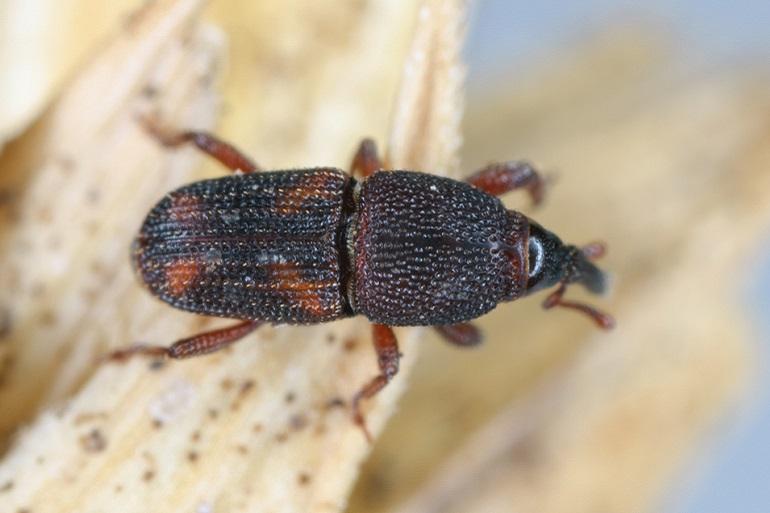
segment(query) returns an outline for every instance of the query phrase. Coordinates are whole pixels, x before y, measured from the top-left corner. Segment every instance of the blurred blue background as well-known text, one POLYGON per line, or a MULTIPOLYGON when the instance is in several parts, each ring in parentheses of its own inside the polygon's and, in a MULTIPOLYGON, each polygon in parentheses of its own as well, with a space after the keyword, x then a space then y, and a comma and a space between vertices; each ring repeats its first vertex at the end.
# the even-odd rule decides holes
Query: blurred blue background
MULTIPOLYGON (((553 52, 559 52, 579 41, 617 26, 641 26, 663 35, 673 43, 673 71, 687 74, 710 73, 727 73, 742 68, 765 74, 770 72, 770 0, 736 2, 685 0, 679 1, 585 0, 581 2, 548 1, 530 2, 503 0, 483 0, 475 3, 466 53, 469 64, 469 87, 471 91, 515 66, 525 70, 553 52)), ((770 512, 770 394, 766 393, 770 372, 766 364, 767 346, 764 342, 759 349, 761 357, 759 381, 754 395, 741 411, 729 412, 719 428, 703 442, 702 449, 684 472, 683 479, 670 490, 664 511, 689 513, 770 512)), ((743 285, 746 308, 752 314, 756 331, 763 342, 770 339, 770 234, 759 234, 766 249, 756 257, 756 272, 743 285)))
POLYGON ((630 0, 585 0, 578 2, 547 0, 539 2, 525 2, 518 0, 480 0, 475 4, 467 48, 471 69, 471 82, 497 70, 501 66, 508 68, 511 61, 525 64, 592 32, 604 30, 619 22, 631 25, 643 24, 655 29, 662 29, 678 40, 678 50, 682 50, 681 63, 691 66, 714 66, 738 62, 749 63, 762 59, 770 65, 770 2, 763 0, 726 2, 714 0, 686 0, 674 1, 652 0, 641 2, 630 0))

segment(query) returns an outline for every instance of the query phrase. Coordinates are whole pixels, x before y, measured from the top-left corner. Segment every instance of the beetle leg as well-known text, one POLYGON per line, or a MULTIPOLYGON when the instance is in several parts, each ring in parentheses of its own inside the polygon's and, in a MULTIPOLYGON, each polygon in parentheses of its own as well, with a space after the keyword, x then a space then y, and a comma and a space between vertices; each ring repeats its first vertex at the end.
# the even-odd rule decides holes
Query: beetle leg
POLYGON ((604 256, 607 249, 605 243, 599 241, 595 241, 580 248, 581 252, 590 260, 595 260, 600 258, 604 256))
POLYGON ((545 183, 538 171, 525 161, 509 161, 507 162, 489 164, 466 179, 468 183, 491 195, 498 196, 514 190, 522 188, 527 190, 535 206, 542 201, 544 195, 545 183))
POLYGON ((261 321, 247 320, 234 325, 202 333, 176 341, 170 346, 135 345, 125 349, 115 351, 106 356, 106 360, 122 362, 133 356, 139 355, 177 359, 199 356, 220 350, 243 338, 261 325, 261 321))
POLYGON ((366 138, 361 141, 358 149, 355 154, 351 163, 350 170, 351 173, 365 179, 377 171, 383 168, 383 163, 378 154, 376 143, 370 138, 366 138))
POLYGON ((434 326, 434 329, 448 342, 454 345, 462 347, 471 347, 479 345, 483 341, 483 337, 479 329, 473 323, 461 323, 459 324, 434 326))
POLYGON ((360 409, 360 401, 374 396, 398 373, 400 355, 396 337, 391 327, 379 324, 372 324, 373 343, 377 356, 380 370, 380 374, 374 378, 355 395, 352 401, 352 406, 354 422, 362 429, 368 441, 372 443, 372 438, 366 426, 365 419, 360 409))
POLYGON ((614 318, 589 305, 582 303, 562 299, 567 287, 566 283, 561 283, 556 290, 547 297, 543 303, 543 308, 548 309, 558 306, 573 309, 581 312, 588 316, 601 328, 607 330, 612 329, 615 325, 614 318))
POLYGON ((173 148, 188 144, 192 144, 218 161, 226 167, 234 172, 250 173, 260 171, 259 167, 246 156, 233 146, 206 132, 198 131, 188 131, 174 132, 161 127, 156 120, 148 117, 141 117, 140 122, 146 131, 165 147, 173 148))

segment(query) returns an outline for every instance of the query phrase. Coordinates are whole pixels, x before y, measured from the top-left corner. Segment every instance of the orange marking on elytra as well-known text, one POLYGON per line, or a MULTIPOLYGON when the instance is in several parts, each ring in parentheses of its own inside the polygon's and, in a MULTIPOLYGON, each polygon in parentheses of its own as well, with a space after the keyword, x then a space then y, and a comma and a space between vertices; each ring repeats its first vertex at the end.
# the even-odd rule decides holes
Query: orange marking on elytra
POLYGON ((335 287, 337 283, 332 280, 314 282, 304 279, 296 263, 288 262, 268 265, 269 278, 274 289, 294 292, 293 300, 299 307, 315 316, 321 317, 326 315, 335 309, 335 305, 327 304, 323 297, 323 291, 331 287, 335 287))
POLYGON ((311 292, 305 294, 297 299, 298 306, 304 310, 317 317, 322 317, 329 313, 333 309, 332 305, 326 304, 320 294, 311 292))
POLYGON ((194 282, 199 275, 202 269, 202 264, 197 260, 188 258, 175 260, 167 265, 165 269, 165 275, 168 291, 174 296, 182 296, 185 292, 194 282))
POLYGON ((186 226, 195 225, 198 212, 200 212, 202 207, 200 198, 192 194, 186 193, 174 193, 171 199, 171 203, 168 209, 169 218, 173 221, 181 225, 186 226))
POLYGON ((297 184, 290 188, 285 189, 281 194, 276 196, 275 201, 275 207, 278 212, 284 214, 297 214, 301 212, 303 207, 309 199, 331 200, 335 198, 338 193, 331 178, 326 174, 319 172, 307 174, 298 180, 297 184))

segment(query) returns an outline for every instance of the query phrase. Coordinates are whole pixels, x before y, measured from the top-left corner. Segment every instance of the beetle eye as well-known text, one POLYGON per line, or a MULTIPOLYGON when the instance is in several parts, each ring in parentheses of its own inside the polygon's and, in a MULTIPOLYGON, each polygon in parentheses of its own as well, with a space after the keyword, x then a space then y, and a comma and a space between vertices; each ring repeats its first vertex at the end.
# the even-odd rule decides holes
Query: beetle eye
POLYGON ((529 267, 528 272, 529 282, 533 284, 538 281, 543 270, 544 258, 544 249, 542 243, 539 238, 534 237, 530 237, 528 243, 528 247, 529 257, 528 255, 529 267))

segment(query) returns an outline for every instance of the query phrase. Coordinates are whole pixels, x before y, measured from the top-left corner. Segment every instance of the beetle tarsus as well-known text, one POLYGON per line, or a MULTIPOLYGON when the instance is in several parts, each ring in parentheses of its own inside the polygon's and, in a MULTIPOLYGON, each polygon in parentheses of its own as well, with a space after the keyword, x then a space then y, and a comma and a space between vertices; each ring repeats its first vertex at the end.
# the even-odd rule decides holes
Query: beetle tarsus
POLYGON ((366 425, 365 419, 360 407, 361 400, 371 398, 382 390, 398 372, 400 356, 396 337, 391 327, 380 324, 372 324, 373 344, 377 355, 379 368, 381 373, 375 377, 356 394, 352 401, 353 420, 362 430, 369 443, 373 441, 372 437, 366 425))
POLYGON ((164 359, 168 357, 168 348, 163 346, 156 346, 141 344, 136 344, 129 347, 111 352, 104 357, 103 360, 116 363, 123 363, 133 357, 140 355, 147 357, 161 358, 164 359))

